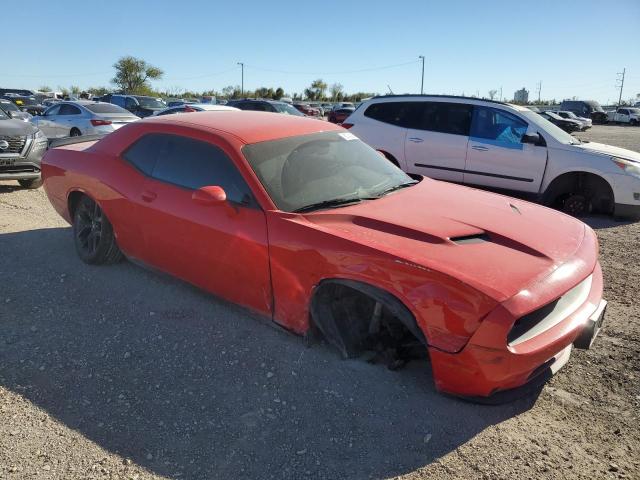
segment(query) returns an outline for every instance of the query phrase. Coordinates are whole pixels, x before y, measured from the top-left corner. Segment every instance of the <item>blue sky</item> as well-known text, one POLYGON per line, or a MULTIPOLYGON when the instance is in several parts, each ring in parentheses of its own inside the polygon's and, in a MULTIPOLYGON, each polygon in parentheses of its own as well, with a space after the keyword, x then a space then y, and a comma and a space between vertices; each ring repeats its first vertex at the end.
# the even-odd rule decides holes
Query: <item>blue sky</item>
POLYGON ((617 100, 616 73, 627 67, 623 97, 628 99, 640 93, 640 0, 539 1, 534 2, 450 0, 436 3, 423 0, 397 1, 272 1, 214 2, 210 0, 155 1, 115 0, 94 3, 83 0, 33 1, 2 0, 4 66, 0 67, 0 87, 109 86, 115 60, 124 55, 138 56, 166 71, 163 79, 154 83, 154 87, 202 90, 240 84, 240 62, 245 62, 245 88, 281 86, 289 93, 300 92, 316 78, 341 83, 347 91, 388 92, 387 84, 396 93, 420 93, 420 55, 426 56, 424 92, 486 95, 490 89, 502 90, 505 98, 512 99, 514 91, 524 86, 537 98, 536 84, 542 80, 542 98, 594 98, 605 104, 617 100))

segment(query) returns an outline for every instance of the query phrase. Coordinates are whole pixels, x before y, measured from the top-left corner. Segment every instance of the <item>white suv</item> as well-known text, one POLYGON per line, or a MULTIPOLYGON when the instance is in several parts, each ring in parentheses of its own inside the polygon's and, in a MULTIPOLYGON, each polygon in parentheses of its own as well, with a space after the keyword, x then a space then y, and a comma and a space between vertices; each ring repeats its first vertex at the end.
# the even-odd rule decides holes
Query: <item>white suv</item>
POLYGON ((640 153, 602 144, 583 142, 561 130, 538 114, 524 107, 493 101, 451 96, 402 95, 376 97, 362 104, 342 125, 408 173, 423 175, 442 180, 520 193, 574 215, 596 211, 625 216, 640 216, 640 153))

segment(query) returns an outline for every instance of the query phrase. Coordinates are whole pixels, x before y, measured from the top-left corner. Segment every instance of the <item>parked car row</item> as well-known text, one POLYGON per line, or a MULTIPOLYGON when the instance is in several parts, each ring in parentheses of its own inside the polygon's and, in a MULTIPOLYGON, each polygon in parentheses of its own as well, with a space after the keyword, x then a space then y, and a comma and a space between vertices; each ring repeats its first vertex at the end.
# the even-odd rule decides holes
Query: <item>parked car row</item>
POLYGON ((610 122, 627 124, 635 126, 640 126, 640 108, 632 107, 624 107, 608 113, 608 119, 610 122))

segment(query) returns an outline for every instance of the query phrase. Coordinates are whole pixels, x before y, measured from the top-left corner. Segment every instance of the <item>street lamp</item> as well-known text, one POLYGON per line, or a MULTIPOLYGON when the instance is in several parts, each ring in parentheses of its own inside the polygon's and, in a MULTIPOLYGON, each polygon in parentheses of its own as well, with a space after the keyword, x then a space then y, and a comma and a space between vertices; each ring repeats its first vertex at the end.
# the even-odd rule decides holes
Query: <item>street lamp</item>
POLYGON ((241 97, 245 96, 244 95, 244 63, 242 62, 237 62, 237 64, 241 66, 241 97))
POLYGON ((422 69, 421 88, 421 94, 423 94, 424 76, 424 69, 425 57, 422 55, 421 54, 418 58, 422 60, 422 69))

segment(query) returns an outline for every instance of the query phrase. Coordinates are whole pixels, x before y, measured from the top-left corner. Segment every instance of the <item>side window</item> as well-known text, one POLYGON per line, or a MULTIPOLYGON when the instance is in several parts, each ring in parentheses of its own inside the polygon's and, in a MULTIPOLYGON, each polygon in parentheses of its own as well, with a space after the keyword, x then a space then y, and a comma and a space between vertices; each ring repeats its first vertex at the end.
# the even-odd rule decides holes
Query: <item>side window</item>
POLYGON ((60 109, 60 105, 54 105, 47 110, 44 115, 47 116, 51 116, 58 115, 60 109))
POLYGON ((77 107, 73 105, 67 104, 62 104, 59 110, 58 115, 77 115, 81 113, 80 109, 77 107))
POLYGON ((228 199, 233 202, 243 204, 252 203, 252 196, 248 187, 230 158, 219 147, 200 141, 175 135, 164 135, 166 141, 153 169, 152 176, 159 180, 190 189, 196 189, 206 186, 220 185, 225 191, 228 199))
POLYGON ((241 102, 238 107, 239 108, 243 110, 253 111, 257 110, 255 107, 255 103, 253 102, 241 102))
POLYGON ((266 104, 262 102, 256 102, 255 101, 253 110, 258 111, 262 111, 264 112, 269 111, 266 104))
POLYGON ((451 134, 469 136, 473 106, 467 104, 455 103, 429 102, 421 102, 419 111, 416 117, 416 126, 412 128, 430 131, 451 134))
POLYGON ((522 137, 526 132, 528 125, 525 121, 510 113, 497 109, 486 107, 475 107, 471 131, 471 137, 498 142, 499 145, 510 146, 516 145, 520 146, 522 137))
POLYGON ((408 127, 410 114, 412 107, 417 102, 382 102, 380 103, 375 103, 367 108, 364 113, 364 116, 389 124, 404 127, 408 127))
POLYGON ((111 103, 112 103, 121 107, 124 108, 125 104, 124 97, 120 96, 113 96, 111 99, 111 103))
POLYGON ((142 137, 129 147, 122 155, 124 159, 146 175, 151 176, 155 164, 160 153, 164 148, 166 141, 166 135, 160 134, 149 134, 142 137))
POLYGON ((125 108, 129 110, 130 109, 135 109, 137 106, 136 102, 133 98, 129 97, 125 97, 125 108))

